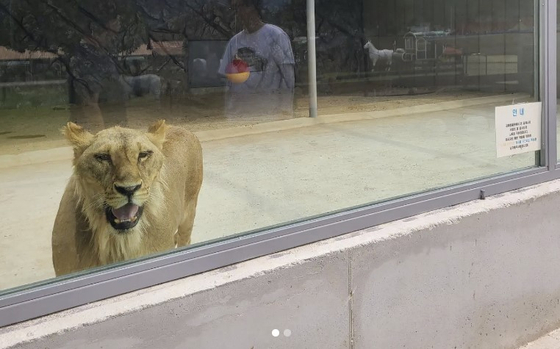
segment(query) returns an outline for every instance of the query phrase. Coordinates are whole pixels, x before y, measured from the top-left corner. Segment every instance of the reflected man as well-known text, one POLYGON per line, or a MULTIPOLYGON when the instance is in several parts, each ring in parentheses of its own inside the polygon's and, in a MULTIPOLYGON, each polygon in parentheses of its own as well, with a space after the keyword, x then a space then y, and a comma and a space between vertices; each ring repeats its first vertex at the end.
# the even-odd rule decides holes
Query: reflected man
POLYGON ((293 99, 295 82, 294 71, 295 62, 289 36, 280 28, 274 25, 265 23, 261 20, 260 12, 261 8, 261 0, 232 0, 232 6, 243 29, 228 42, 218 72, 221 76, 227 76, 226 111, 226 116, 265 115, 275 115, 292 116, 294 107, 293 99))

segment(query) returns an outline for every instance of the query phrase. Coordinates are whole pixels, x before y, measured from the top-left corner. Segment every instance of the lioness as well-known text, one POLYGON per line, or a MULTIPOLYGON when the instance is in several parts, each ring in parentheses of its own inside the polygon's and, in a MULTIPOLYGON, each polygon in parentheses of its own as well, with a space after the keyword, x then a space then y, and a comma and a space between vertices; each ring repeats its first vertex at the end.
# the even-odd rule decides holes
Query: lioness
POLYGON ((103 130, 94 135, 75 124, 70 122, 63 128, 63 132, 74 148, 74 170, 63 195, 55 221, 52 236, 52 254, 56 276, 172 249, 190 244, 198 196, 202 181, 203 166, 201 145, 195 135, 183 128, 167 126, 164 121, 158 121, 145 132, 118 127, 103 130))

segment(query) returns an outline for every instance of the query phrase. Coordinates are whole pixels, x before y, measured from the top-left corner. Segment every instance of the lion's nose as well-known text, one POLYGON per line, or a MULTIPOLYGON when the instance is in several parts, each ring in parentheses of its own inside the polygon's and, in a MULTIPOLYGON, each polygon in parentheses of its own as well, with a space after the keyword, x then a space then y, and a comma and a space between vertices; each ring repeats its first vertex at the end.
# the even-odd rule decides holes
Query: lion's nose
POLYGON ((140 184, 133 186, 120 186, 116 184, 114 186, 116 191, 126 196, 132 196, 135 192, 141 188, 142 184, 140 182, 140 184))

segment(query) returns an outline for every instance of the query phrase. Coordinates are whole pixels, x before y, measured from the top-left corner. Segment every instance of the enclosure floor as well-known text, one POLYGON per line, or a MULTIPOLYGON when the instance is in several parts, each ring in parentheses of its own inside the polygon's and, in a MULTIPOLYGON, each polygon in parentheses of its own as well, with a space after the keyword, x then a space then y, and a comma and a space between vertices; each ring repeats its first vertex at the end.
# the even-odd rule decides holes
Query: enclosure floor
MULTIPOLYGON (((512 103, 505 95, 501 100, 457 108, 356 121, 319 124, 312 126, 203 142, 205 172, 193 234, 193 244, 238 233, 307 218, 312 216, 496 174, 533 166, 535 157, 532 153, 496 159, 494 124, 494 106, 512 103)), ((0 171, 0 227, 0 290, 54 277, 51 259, 51 231, 62 193, 71 172, 70 159, 5 168, 0 171)), ((399 105, 426 102, 420 99, 411 101, 400 99, 399 105)), ((338 111, 349 110, 340 106, 338 111)))

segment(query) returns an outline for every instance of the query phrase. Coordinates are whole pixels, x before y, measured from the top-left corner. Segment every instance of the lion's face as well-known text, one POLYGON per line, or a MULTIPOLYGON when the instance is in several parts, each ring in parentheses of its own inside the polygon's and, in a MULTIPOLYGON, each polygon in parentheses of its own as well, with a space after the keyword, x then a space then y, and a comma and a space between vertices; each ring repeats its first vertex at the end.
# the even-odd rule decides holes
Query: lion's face
POLYGON ((161 151, 165 135, 165 126, 163 122, 159 122, 150 128, 147 133, 130 129, 115 127, 101 131, 94 136, 85 131, 81 127, 69 123, 64 131, 74 146, 75 157, 74 161, 75 175, 81 186, 85 209, 94 210, 96 215, 102 214, 117 233, 125 233, 130 231, 141 221, 145 205, 149 204, 150 190, 164 163, 164 156, 161 151))

